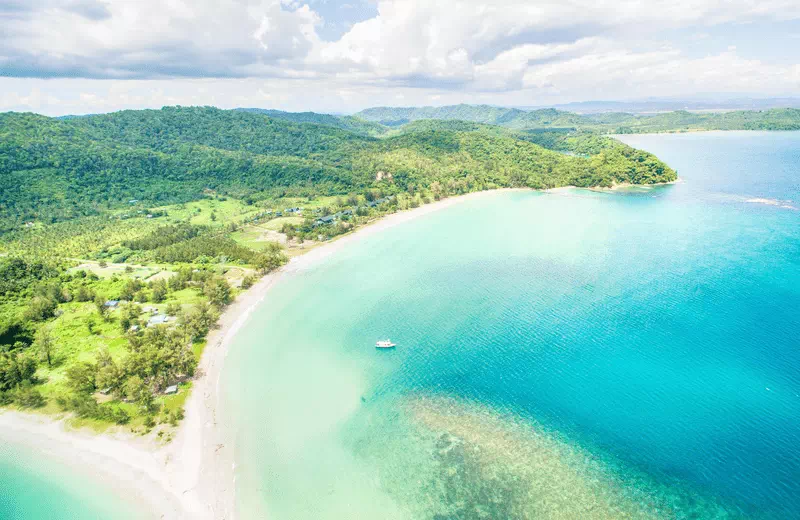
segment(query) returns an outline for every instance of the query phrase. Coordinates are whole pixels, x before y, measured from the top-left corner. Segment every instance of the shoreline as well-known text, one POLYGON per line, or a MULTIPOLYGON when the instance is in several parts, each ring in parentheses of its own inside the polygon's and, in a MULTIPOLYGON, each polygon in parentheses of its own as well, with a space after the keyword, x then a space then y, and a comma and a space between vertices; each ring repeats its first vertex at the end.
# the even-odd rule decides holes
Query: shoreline
POLYGON ((584 187, 572 185, 562 186, 555 188, 550 188, 542 190, 529 190, 532 191, 539 191, 543 193, 558 194, 573 189, 584 190, 601 193, 617 192, 630 188, 636 188, 649 189, 653 187, 666 186, 685 183, 685 179, 678 177, 672 181, 648 184, 641 184, 621 183, 615 184, 610 187, 584 187))
MULTIPOLYGON (((52 418, 45 415, 0 409, 0 439, 44 454, 108 485, 122 498, 134 499, 158 519, 233 519, 236 513, 235 482, 235 455, 223 422, 217 420, 222 403, 221 380, 225 359, 236 334, 247 323, 252 312, 267 296, 270 290, 278 281, 313 267, 349 244, 395 226, 466 201, 502 191, 539 191, 552 194, 571 189, 593 189, 565 186, 547 190, 532 190, 528 188, 504 188, 480 191, 447 198, 418 207, 386 215, 362 226, 352 232, 318 245, 291 259, 279 269, 264 276, 224 310, 215 329, 209 332, 206 347, 198 365, 198 374, 185 405, 185 416, 171 442, 160 446, 151 436, 143 437, 124 432, 100 433, 69 429, 64 418, 52 418)), ((665 185, 684 182, 679 178, 665 185)), ((601 191, 615 191, 619 186, 601 191)))
POLYGON ((231 519, 235 517, 235 455, 221 423, 216 422, 221 403, 220 380, 230 344, 252 312, 264 299, 273 285, 283 278, 310 268, 351 243, 397 225, 460 203, 501 191, 530 191, 524 187, 480 191, 447 198, 415 208, 386 215, 347 234, 308 250, 275 271, 264 276, 252 287, 240 295, 221 315, 217 327, 209 333, 205 350, 199 362, 198 374, 185 405, 185 417, 171 442, 164 446, 157 446, 152 438, 121 433, 103 434, 68 429, 64 419, 10 410, 0 411, 0 439, 44 454, 108 485, 122 498, 134 499, 156 518, 171 519, 231 519))

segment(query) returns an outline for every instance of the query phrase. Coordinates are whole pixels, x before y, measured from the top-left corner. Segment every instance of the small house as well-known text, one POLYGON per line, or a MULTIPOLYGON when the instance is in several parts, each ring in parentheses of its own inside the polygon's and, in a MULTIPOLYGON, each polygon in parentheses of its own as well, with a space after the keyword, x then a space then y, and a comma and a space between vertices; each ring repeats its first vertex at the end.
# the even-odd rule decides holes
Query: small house
POLYGON ((104 303, 104 307, 112 309, 116 308, 119 304, 119 300, 109 300, 104 303))
POLYGON ((171 385, 166 388, 164 392, 167 395, 173 395, 178 393, 178 386, 176 385, 171 385))
POLYGON ((148 321, 147 327, 149 327, 157 325, 161 325, 166 323, 169 321, 169 317, 166 315, 160 314, 151 317, 148 321))
POLYGON ((320 218, 315 222, 314 226, 329 224, 333 222, 337 216, 333 215, 329 215, 320 218))

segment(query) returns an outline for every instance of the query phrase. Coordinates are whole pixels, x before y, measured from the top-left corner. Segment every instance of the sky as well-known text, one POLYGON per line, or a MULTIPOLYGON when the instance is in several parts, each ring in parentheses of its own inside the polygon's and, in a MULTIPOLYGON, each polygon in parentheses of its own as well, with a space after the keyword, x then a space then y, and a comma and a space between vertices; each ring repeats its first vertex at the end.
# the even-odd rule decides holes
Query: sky
POLYGON ((373 105, 406 106, 482 103, 507 106, 539 106, 587 100, 630 100, 659 97, 688 98, 699 95, 800 97, 800 0, 360 0, 0 0, 0 111, 30 111, 51 115, 94 113, 172 105, 212 105, 224 108, 252 107, 348 114, 373 105))

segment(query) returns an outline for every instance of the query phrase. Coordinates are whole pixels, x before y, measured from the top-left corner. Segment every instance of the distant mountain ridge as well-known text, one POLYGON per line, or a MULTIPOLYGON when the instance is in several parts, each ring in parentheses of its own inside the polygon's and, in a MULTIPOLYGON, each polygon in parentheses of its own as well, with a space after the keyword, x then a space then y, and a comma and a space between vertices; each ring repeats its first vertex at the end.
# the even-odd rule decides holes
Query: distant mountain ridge
MULTIPOLYGON (((618 112, 622 112, 638 114, 650 114, 677 111, 686 111, 709 112, 766 110, 780 108, 800 108, 800 98, 792 97, 758 99, 753 98, 742 97, 727 99, 652 99, 625 101, 584 101, 552 105, 555 109, 583 114, 618 112)), ((535 110, 542 107, 528 106, 516 107, 522 110, 535 110)))
POLYGON ((358 112, 355 116, 361 119, 374 122, 393 127, 424 119, 451 120, 459 120, 477 123, 499 125, 517 129, 537 127, 568 128, 586 124, 585 120, 580 115, 550 108, 527 111, 515 108, 507 108, 488 105, 474 105, 461 104, 456 105, 437 107, 379 107, 371 108, 358 112))
POLYGON ((774 108, 766 110, 744 110, 716 113, 700 113, 683 110, 664 113, 643 115, 623 112, 607 112, 580 114, 549 108, 526 110, 485 105, 461 105, 435 107, 377 107, 364 110, 355 114, 357 118, 392 127, 399 127, 420 120, 456 120, 501 126, 516 130, 548 129, 559 130, 568 129, 606 133, 636 133, 705 130, 800 130, 800 110, 793 108, 774 108))

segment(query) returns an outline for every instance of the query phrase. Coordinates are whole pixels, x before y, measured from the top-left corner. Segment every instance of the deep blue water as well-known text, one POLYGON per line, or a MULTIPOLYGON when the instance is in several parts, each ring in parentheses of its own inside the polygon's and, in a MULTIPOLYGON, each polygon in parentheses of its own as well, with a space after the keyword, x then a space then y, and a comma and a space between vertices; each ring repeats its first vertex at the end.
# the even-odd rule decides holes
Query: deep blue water
POLYGON ((576 189, 556 193, 502 192, 472 200, 369 237, 310 270, 279 283, 238 338, 225 373, 237 439, 241 512, 246 519, 267 511, 276 518, 348 518, 381 513, 383 518, 449 518, 461 495, 483 508, 480 479, 459 479, 457 492, 437 493, 452 483, 425 428, 448 432, 478 446, 475 464, 509 469, 520 489, 505 488, 518 516, 567 518, 571 512, 542 509, 543 498, 570 492, 577 481, 565 480, 563 491, 532 484, 533 443, 523 430, 545 431, 570 453, 563 464, 587 486, 579 499, 591 504, 602 495, 608 503, 640 504, 644 516, 680 518, 741 517, 800 519, 800 210, 800 133, 712 133, 702 134, 625 136, 625 142, 652 152, 677 169, 684 182, 669 186, 604 193, 576 189), (496 434, 470 439, 463 428, 478 408, 498 417, 496 434), (371 346, 386 335, 401 346, 393 353, 376 353, 371 346), (418 406, 419 399, 447 400, 447 413, 418 406), (602 478, 594 478, 594 466, 602 467, 602 478), (423 428, 418 417, 430 418, 423 428))

